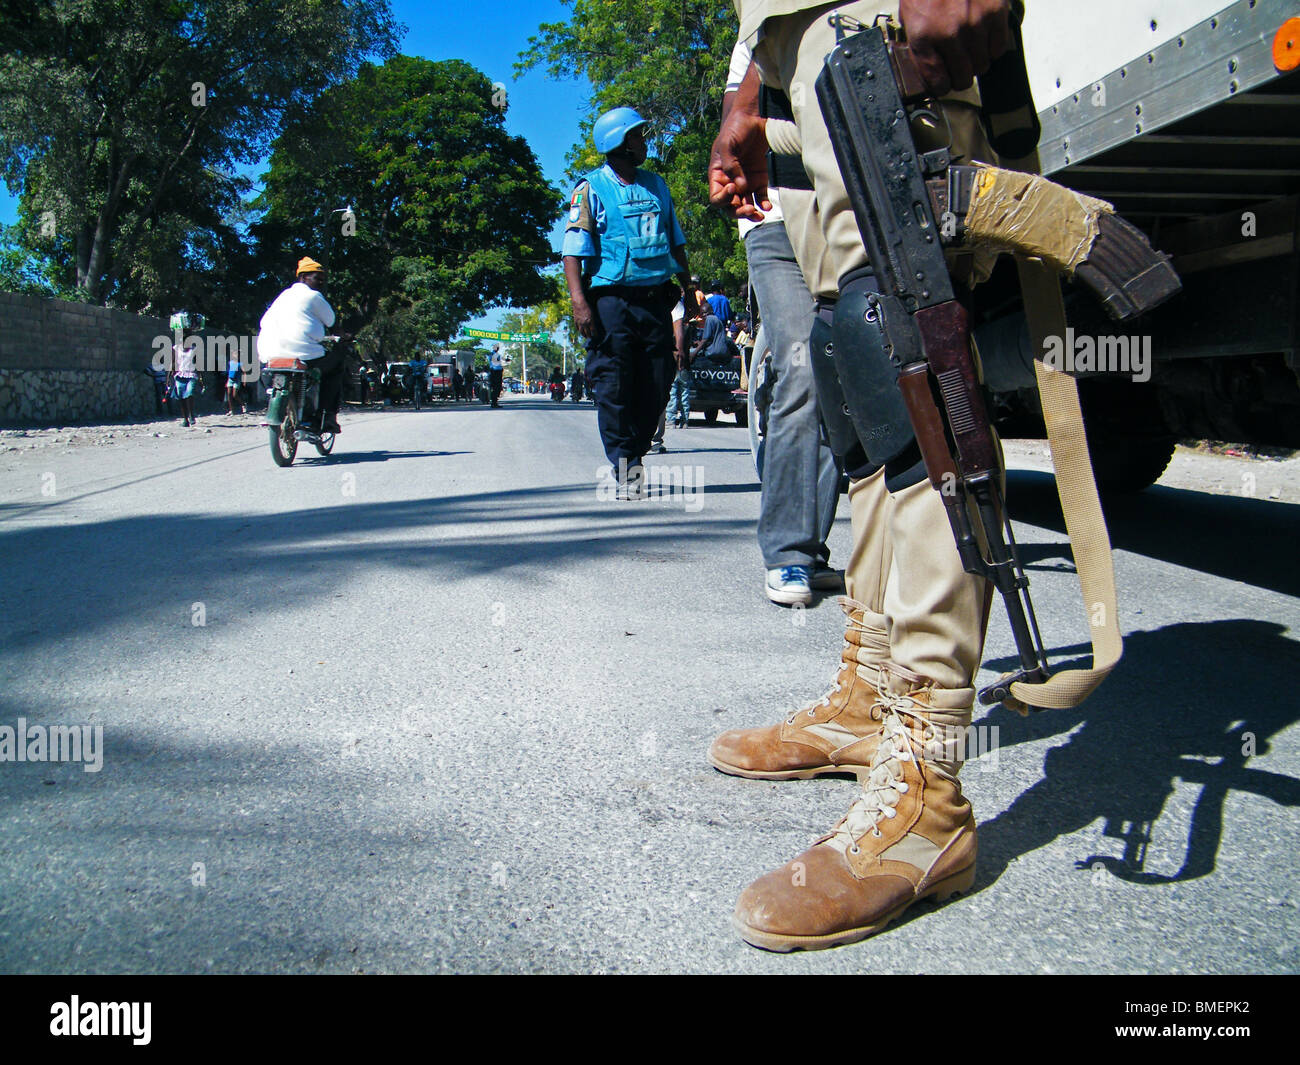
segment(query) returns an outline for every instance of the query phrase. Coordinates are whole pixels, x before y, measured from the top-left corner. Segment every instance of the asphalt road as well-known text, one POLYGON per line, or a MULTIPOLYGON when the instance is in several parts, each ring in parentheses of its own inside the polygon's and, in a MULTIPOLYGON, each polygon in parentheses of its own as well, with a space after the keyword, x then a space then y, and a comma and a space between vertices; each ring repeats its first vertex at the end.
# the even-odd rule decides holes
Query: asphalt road
MULTIPOLYGON (((833 599, 796 613, 766 603, 754 533, 759 497, 744 433, 728 425, 670 433, 671 453, 651 461, 692 486, 633 504, 601 498, 594 409, 513 396, 500 411, 466 407, 351 415, 334 456, 276 469, 254 420, 146 432, 0 454, 0 725, 102 725, 102 769, 71 763, 0 762, 0 971, 11 972, 1224 972, 1300 970, 1297 809, 1300 802, 1298 506, 1270 499, 1272 476, 1294 497, 1295 468, 1260 464, 1254 497, 1159 486, 1111 512, 1127 657, 1102 690, 1080 709, 1021 718, 1000 709, 986 716, 1001 745, 962 774, 981 826, 976 890, 943 906, 920 904, 883 936, 835 951, 779 956, 744 946, 728 925, 737 892, 835 823, 855 794, 850 778, 774 784, 723 777, 703 760, 710 737, 720 729, 771 722, 822 691, 836 664, 843 623, 833 599)), ((1087 629, 1053 490, 1037 446, 1013 448, 1012 504, 1050 654, 1057 660, 1079 651, 1087 629)), ((1006 666, 1013 644, 997 605, 986 657, 990 672, 1006 666)), ((832 536, 838 561, 848 554, 847 507, 832 536)))

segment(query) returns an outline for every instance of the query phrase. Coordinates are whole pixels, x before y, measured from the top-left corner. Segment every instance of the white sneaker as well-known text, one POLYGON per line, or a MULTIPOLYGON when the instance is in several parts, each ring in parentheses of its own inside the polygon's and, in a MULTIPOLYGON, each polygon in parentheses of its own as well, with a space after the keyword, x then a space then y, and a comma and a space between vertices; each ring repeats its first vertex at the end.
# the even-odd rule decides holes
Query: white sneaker
POLYGON ((808 567, 796 565, 774 568, 766 571, 765 592, 770 601, 782 605, 808 605, 813 601, 808 567))

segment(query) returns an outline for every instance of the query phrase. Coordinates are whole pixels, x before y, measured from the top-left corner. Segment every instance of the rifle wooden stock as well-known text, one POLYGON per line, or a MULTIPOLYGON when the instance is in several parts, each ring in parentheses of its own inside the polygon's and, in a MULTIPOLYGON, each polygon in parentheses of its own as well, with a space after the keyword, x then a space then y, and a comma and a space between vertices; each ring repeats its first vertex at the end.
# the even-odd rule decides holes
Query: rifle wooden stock
POLYGON ((931 483, 936 490, 951 492, 959 482, 959 475, 946 438, 943 420, 932 393, 928 367, 923 361, 904 368, 899 374, 898 382, 917 442, 931 483))
POLYGON ((921 336, 926 359, 937 383, 944 405, 963 477, 975 477, 998 470, 998 457, 984 399, 971 352, 968 314, 960 303, 950 302, 919 310, 914 317, 921 336))

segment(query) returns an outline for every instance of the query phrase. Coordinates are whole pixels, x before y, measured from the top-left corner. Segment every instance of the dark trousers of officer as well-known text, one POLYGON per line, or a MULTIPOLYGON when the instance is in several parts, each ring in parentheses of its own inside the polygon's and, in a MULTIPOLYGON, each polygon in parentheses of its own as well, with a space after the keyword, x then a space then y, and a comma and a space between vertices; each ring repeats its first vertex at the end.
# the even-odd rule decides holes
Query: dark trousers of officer
POLYGON ((592 288, 590 296, 595 313, 594 335, 587 343, 586 379, 597 409, 598 425, 607 458, 618 473, 621 459, 627 468, 636 465, 649 450, 660 413, 665 409, 674 369, 671 309, 677 295, 666 286, 612 286, 592 288))
POLYGON ((499 406, 499 397, 502 391, 504 369, 489 369, 490 405, 494 407, 499 406))

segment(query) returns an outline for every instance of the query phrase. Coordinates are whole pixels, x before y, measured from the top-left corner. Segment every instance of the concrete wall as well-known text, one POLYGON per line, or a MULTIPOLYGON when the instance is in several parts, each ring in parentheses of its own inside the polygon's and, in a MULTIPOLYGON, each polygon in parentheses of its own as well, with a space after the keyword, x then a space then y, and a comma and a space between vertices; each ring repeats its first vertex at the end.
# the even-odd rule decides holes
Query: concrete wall
POLYGON ((154 352, 153 338, 168 333, 166 320, 91 305, 0 292, 0 425, 37 425, 152 416, 154 410, 153 383, 144 370, 154 352))

